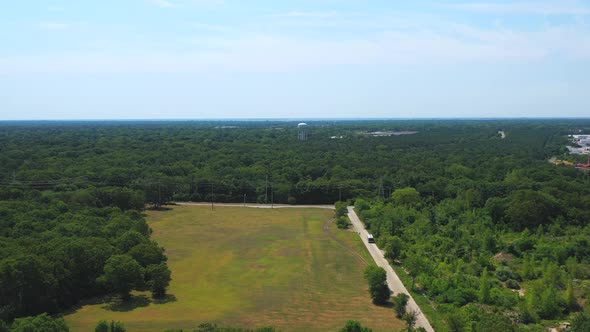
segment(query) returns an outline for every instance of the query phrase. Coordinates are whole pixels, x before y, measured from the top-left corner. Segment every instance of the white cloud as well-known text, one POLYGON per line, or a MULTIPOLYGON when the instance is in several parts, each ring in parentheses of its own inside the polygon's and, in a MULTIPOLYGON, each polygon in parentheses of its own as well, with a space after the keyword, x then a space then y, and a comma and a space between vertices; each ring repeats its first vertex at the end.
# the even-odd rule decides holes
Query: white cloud
POLYGON ((189 28, 199 30, 203 30, 215 32, 225 32, 233 30, 230 26, 220 25, 211 24, 198 22, 187 22, 183 24, 181 24, 181 26, 189 28))
POLYGON ((467 63, 525 63, 553 58, 590 60, 590 35, 571 27, 553 28, 537 32, 501 31, 483 30, 467 26, 458 26, 448 31, 390 31, 364 38, 341 40, 322 40, 295 38, 278 35, 268 35, 246 36, 241 38, 218 40, 209 43, 206 48, 181 52, 161 52, 154 49, 136 50, 116 53, 112 49, 94 52, 44 56, 25 56, 0 58, 0 74, 37 73, 124 73, 129 72, 140 73, 161 72, 184 73, 214 72, 219 70, 251 72, 277 72, 321 68, 333 66, 400 65, 432 66, 467 63))
POLYGON ((590 15, 590 7, 577 1, 538 1, 534 2, 521 2, 499 3, 473 3, 451 4, 444 6, 446 7, 461 10, 485 13, 529 14, 552 15, 590 15))
POLYGON ((70 26, 69 25, 65 23, 53 22, 43 22, 39 24, 39 26, 40 28, 46 30, 63 30, 68 28, 70 26))
POLYGON ((336 12, 314 12, 296 11, 292 11, 285 14, 280 14, 275 16, 297 17, 312 18, 325 18, 338 16, 342 15, 336 12))
MULTIPOLYGON (((64 52, 60 55, 25 55, 0 58, 0 75, 5 74, 56 72, 78 73, 127 72, 198 72, 222 70, 235 70, 252 72, 287 71, 334 66, 391 66, 408 64, 423 66, 469 63, 523 63, 547 60, 551 61, 590 60, 590 28, 582 22, 548 24, 534 29, 507 28, 500 26, 484 28, 478 26, 433 19, 428 17, 389 14, 372 16, 362 15, 343 20, 332 19, 330 15, 341 15, 334 12, 290 12, 277 19, 264 16, 267 20, 258 25, 238 22, 231 26, 194 22, 178 23, 181 32, 167 38, 137 34, 125 34, 125 29, 113 29, 122 32, 115 36, 110 33, 85 44, 76 51, 64 52), (296 29, 277 29, 283 20, 315 21, 330 21, 336 25, 326 30, 315 26, 312 32, 301 33, 296 29)), ((64 23, 43 23, 46 29, 68 28, 64 23)), ((174 3, 184 8, 186 3, 179 0, 174 3)))
POLYGON ((173 8, 177 6, 171 2, 167 0, 151 0, 152 3, 158 6, 165 8, 173 8))

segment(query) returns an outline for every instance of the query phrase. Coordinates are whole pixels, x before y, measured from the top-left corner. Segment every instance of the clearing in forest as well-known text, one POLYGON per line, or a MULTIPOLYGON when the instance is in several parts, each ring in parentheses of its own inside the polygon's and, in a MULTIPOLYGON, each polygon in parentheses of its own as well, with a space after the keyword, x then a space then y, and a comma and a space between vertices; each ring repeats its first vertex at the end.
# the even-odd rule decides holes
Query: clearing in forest
POLYGON ((173 328, 193 329, 202 321, 244 327, 274 326, 284 331, 336 331, 350 319, 357 320, 377 331, 395 331, 403 328, 402 322, 396 319, 392 309, 373 305, 368 294, 367 283, 363 278, 364 262, 349 249, 355 250, 366 259, 370 257, 356 233, 339 230, 329 221, 333 216, 334 211, 319 209, 263 209, 232 207, 216 207, 214 211, 205 206, 175 206, 171 211, 149 211, 148 220, 153 230, 153 238, 166 249, 173 280, 168 290, 170 295, 167 301, 159 303, 150 299, 148 293, 135 293, 132 306, 109 303, 86 304, 65 317, 73 331, 91 331, 100 319, 123 321, 130 331, 162 331, 173 328))

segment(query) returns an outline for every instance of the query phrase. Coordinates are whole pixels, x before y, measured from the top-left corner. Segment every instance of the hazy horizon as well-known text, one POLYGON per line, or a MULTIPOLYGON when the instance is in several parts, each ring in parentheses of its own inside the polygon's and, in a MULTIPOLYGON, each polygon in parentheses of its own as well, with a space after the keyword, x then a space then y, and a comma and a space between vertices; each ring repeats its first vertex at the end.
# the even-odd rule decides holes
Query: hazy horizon
POLYGON ((285 2, 262 0, 147 0, 86 2, 26 0, 4 4, 0 18, 0 120, 82 120, 286 118, 293 119, 334 118, 409 119, 452 118, 583 118, 590 112, 590 100, 587 96, 590 85, 590 2, 574 0, 517 1, 513 0, 465 1, 452 0, 442 3, 421 0, 415 1, 305 0, 285 2))
POLYGON ((228 118, 127 118, 81 119, 68 118, 58 119, 16 119, 4 120, 0 119, 0 122, 131 122, 135 121, 140 122, 189 122, 193 121, 196 122, 200 121, 209 122, 237 122, 241 121, 246 122, 268 121, 285 122, 289 122, 306 121, 310 122, 329 121, 450 121, 463 120, 468 121, 477 120, 482 121, 505 120, 509 121, 516 120, 589 120, 590 116, 584 117, 559 117, 554 117, 425 117, 403 118, 361 118, 339 118, 335 117, 317 118, 228 118))

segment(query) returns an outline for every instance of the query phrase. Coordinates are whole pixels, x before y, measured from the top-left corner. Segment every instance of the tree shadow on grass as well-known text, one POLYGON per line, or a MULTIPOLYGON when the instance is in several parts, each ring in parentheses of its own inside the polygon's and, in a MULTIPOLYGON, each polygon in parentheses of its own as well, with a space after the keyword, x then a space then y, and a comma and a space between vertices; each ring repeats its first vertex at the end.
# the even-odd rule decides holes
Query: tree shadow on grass
POLYGON ((121 312, 128 312, 140 307, 145 307, 149 305, 151 301, 147 296, 143 295, 132 295, 130 300, 124 301, 118 297, 115 298, 110 302, 101 307, 107 310, 121 312))
POLYGON ((102 295, 104 296, 99 296, 82 300, 79 302, 73 305, 64 311, 64 315, 68 315, 76 313, 78 310, 85 306, 89 305, 93 305, 102 304, 111 300, 109 295, 102 295))
POLYGON ((152 302, 155 304, 163 304, 170 303, 178 301, 177 300, 176 296, 172 294, 166 294, 164 297, 160 298, 153 299, 152 302))
POLYGON ((394 307, 393 303, 388 301, 389 302, 378 304, 375 303, 373 304, 379 307, 388 308, 392 308, 394 307))
POLYGON ((174 209, 172 207, 164 206, 163 205, 158 207, 153 205, 151 206, 146 207, 146 210, 151 211, 158 211, 162 212, 171 211, 174 209))

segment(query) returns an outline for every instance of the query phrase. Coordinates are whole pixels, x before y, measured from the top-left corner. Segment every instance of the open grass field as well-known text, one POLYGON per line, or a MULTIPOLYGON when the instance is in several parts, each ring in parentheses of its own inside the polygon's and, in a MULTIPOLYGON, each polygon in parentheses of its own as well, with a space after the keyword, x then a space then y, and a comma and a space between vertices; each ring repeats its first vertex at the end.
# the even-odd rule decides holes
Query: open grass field
POLYGON ((337 331, 349 319, 358 320, 377 331, 397 331, 404 327, 402 322, 396 319, 392 309, 375 306, 371 303, 363 273, 365 264, 343 244, 357 251, 366 259, 370 259, 356 233, 338 230, 333 223, 325 228, 325 223, 333 217, 333 211, 317 209, 261 209, 234 207, 218 207, 213 211, 203 206, 176 206, 170 211, 150 211, 148 221, 154 232, 153 237, 162 246, 166 248, 173 279, 169 288, 170 299, 159 304, 150 299, 148 294, 136 293, 132 306, 103 302, 81 306, 65 317, 73 331, 92 331, 99 319, 124 321, 129 331, 163 331, 169 328, 193 328, 199 323, 205 321, 244 327, 274 326, 285 331, 337 331))

